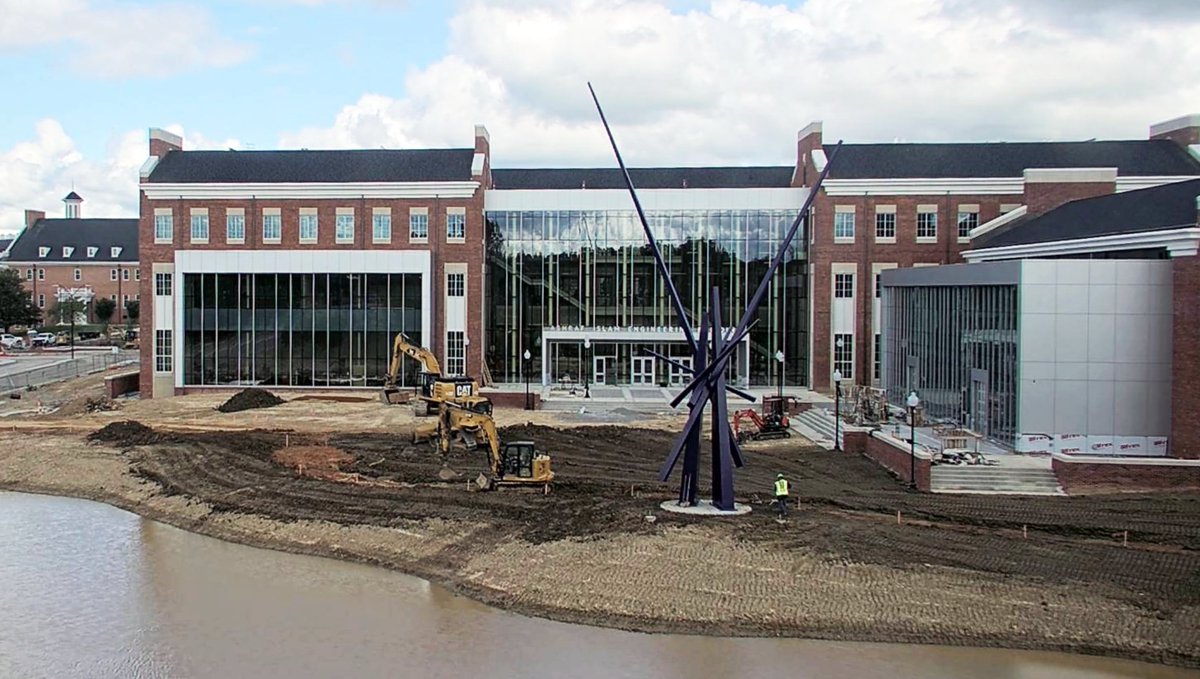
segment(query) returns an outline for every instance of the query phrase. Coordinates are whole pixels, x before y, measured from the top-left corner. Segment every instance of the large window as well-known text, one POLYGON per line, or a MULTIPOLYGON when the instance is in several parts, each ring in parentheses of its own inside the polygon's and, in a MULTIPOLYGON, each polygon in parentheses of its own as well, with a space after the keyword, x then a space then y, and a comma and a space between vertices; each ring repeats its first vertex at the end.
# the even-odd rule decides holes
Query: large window
POLYGON ((853 240, 855 229, 855 215, 853 211, 837 211, 834 216, 834 234, 835 240, 853 240))
POLYGON ((854 336, 851 334, 834 334, 833 363, 834 370, 840 372, 843 380, 853 381, 854 377, 853 367, 854 347, 854 336))
POLYGON ((957 235, 959 239, 968 239, 972 230, 978 227, 979 223, 979 214, 977 210, 959 210, 957 217, 957 235))
POLYGON ((415 211, 410 214, 410 240, 417 241, 423 241, 428 239, 428 213, 415 211))
POLYGON ((336 215, 335 228, 335 239, 337 243, 352 243, 354 239, 354 215, 351 213, 340 213, 336 215))
POLYGON ((449 375, 461 375, 465 374, 465 352, 464 333, 460 331, 449 331, 447 334, 447 370, 449 375))
POLYGON ((236 213, 229 212, 226 217, 226 240, 230 243, 243 243, 245 236, 245 223, 244 214, 240 212, 236 213))
POLYGON ((463 240, 465 237, 465 214, 461 212, 453 212, 447 214, 447 240, 463 240))
MULTIPOLYGON (((542 374, 542 356, 546 356, 545 372, 553 377, 591 375, 612 383, 629 383, 644 347, 686 362, 689 356, 682 341, 651 346, 602 340, 602 335, 618 329, 676 327, 675 316, 634 210, 540 210, 488 212, 485 237, 488 275, 481 283, 487 335, 477 341, 484 360, 495 381, 522 382, 525 349, 532 353, 529 368, 535 379, 542 374), (586 348, 583 341, 545 341, 544 329, 597 329, 586 348)), ((715 285, 720 290, 723 321, 735 325, 796 214, 791 210, 713 210, 651 210, 646 215, 685 309, 697 323, 715 285)), ((808 233, 799 232, 770 283, 746 344, 731 367, 731 379, 775 386, 781 366, 774 356, 777 350, 786 354, 786 384, 804 384, 809 374, 809 282, 807 256, 808 233)), ((683 380, 685 372, 658 366, 653 377, 657 383, 683 380)), ((477 339, 472 335, 470 349, 475 352, 477 339)))
POLYGON ((166 273, 154 273, 155 291, 156 296, 170 296, 172 293, 172 274, 166 273))
POLYGON ((463 297, 465 294, 465 274, 461 273, 449 273, 447 276, 447 297, 463 297))
POLYGON ((262 227, 262 235, 264 243, 277 243, 281 242, 281 214, 277 209, 271 212, 264 212, 262 227))
POLYGON ((390 243, 391 239, 391 217, 390 213, 382 213, 376 212, 372 217, 372 240, 376 243, 390 243))
MULTIPOLYGON (((392 340, 397 332, 403 332, 422 345, 422 283, 420 274, 358 273, 257 274, 221 273, 183 273, 179 280, 182 299, 182 360, 184 385, 233 385, 355 387, 381 386, 387 374, 392 340)), ((400 383, 415 386, 419 372, 414 362, 405 361, 401 367, 400 383)))
POLYGON ((172 368, 172 330, 160 330, 155 330, 155 371, 159 373, 170 372, 172 368))
POLYGON ((894 240, 896 237, 896 216, 895 212, 877 212, 875 216, 875 237, 879 240, 894 240))
POLYGON ((937 215, 936 211, 928 210, 922 210, 917 213, 916 235, 919 240, 936 240, 937 236, 937 215))
POLYGON ((207 243, 209 238, 209 218, 207 212, 193 212, 191 216, 190 231, 190 241, 198 243, 207 243))
POLYGON ((834 298, 850 298, 854 297, 854 275, 846 273, 837 273, 834 278, 834 298))

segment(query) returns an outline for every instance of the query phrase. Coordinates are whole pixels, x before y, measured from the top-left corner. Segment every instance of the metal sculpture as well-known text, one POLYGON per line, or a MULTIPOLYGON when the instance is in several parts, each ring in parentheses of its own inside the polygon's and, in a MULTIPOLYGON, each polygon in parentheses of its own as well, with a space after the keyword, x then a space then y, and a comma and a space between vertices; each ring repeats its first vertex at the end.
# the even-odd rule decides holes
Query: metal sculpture
POLYGON ((736 326, 727 334, 722 321, 719 289, 714 286, 710 293, 708 310, 700 315, 700 330, 697 338, 647 220, 639 198, 593 87, 589 82, 588 87, 606 132, 650 249, 692 356, 690 367, 650 350, 644 352, 690 374, 692 378, 671 403, 676 408, 686 397, 689 411, 687 422, 659 471, 659 481, 667 481, 682 455, 683 461, 679 494, 679 504, 698 505, 701 421, 707 406, 712 408, 712 458, 711 462, 712 504, 719 510, 734 511, 733 467, 744 467, 744 459, 728 419, 727 391, 753 402, 754 396, 725 383, 725 374, 731 355, 753 326, 752 319, 767 291, 770 283, 800 226, 805 223, 812 204, 837 155, 841 142, 836 145, 819 175, 736 326))

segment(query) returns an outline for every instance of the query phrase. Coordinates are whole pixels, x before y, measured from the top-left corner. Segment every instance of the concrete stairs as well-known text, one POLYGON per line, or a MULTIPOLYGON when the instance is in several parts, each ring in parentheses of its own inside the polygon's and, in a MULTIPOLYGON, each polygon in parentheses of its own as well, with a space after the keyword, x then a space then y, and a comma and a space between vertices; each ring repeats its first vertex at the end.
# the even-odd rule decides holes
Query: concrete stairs
POLYGON ((931 471, 931 492, 958 493, 1020 494, 1029 495, 1064 495, 1053 471, 1049 468, 967 465, 935 465, 931 471))
MULTIPOLYGON (((819 407, 815 407, 811 409, 796 415, 789 416, 789 423, 792 429, 801 435, 827 450, 834 450, 835 423, 832 410, 819 407)), ((844 428, 840 428, 837 433, 844 449, 844 428)))

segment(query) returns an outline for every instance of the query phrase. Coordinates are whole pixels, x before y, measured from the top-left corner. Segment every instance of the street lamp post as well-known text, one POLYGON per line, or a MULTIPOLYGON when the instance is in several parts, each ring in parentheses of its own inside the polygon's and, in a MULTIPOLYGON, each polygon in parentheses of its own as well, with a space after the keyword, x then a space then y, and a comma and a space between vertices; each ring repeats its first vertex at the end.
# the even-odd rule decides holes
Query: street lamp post
POLYGON ((910 432, 910 486, 915 489, 917 486, 915 475, 915 412, 920 403, 919 398, 913 390, 908 396, 906 402, 909 410, 910 432))
POLYGON ((586 398, 590 398, 590 388, 589 373, 592 369, 591 360, 591 345, 590 338, 585 338, 584 342, 584 346, 586 358, 584 365, 581 366, 581 372, 583 373, 585 390, 584 397, 586 398))
POLYGON ((841 452, 842 448, 840 442, 840 383, 843 377, 839 370, 834 370, 833 377, 835 388, 835 438, 834 436, 835 451, 841 452))
POLYGON ((523 353, 523 357, 525 362, 525 409, 530 411, 531 407, 530 401, 529 378, 531 353, 527 348, 523 353))
MULTIPOLYGON (((781 349, 775 353, 775 357, 779 364, 778 395, 780 404, 782 404, 784 378, 785 356, 781 349)), ((782 405, 779 406, 782 410, 782 405)))
POLYGON ((463 375, 469 375, 468 364, 470 340, 464 333, 463 362, 463 375))

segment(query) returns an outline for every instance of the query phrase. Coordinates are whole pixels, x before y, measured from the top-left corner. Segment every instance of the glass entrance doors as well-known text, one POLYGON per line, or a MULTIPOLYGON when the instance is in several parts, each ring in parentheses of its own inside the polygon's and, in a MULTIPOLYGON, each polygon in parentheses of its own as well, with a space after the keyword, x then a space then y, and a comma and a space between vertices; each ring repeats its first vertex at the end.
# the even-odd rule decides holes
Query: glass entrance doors
POLYGON ((633 356, 631 362, 631 385, 653 385, 655 382, 655 365, 656 359, 651 356, 633 356))

